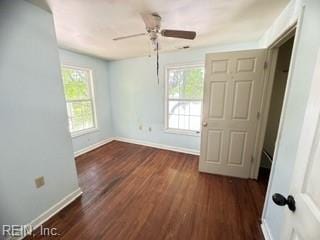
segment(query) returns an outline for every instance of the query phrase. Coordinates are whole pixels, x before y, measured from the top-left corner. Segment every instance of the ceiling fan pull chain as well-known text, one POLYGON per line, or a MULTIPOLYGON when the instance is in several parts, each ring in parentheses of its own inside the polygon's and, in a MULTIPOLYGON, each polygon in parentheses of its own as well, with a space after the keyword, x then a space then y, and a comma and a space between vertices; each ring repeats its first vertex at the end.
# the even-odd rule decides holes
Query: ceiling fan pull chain
POLYGON ((157 74, 158 86, 159 84, 159 45, 158 40, 156 44, 157 52, 157 74))

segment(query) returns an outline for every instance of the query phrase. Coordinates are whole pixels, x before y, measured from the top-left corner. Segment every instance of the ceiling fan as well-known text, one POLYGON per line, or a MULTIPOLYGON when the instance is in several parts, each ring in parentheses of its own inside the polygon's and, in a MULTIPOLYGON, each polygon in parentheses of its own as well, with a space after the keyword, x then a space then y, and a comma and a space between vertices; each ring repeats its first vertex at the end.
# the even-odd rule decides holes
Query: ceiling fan
POLYGON ((154 49, 157 53, 157 71, 158 85, 159 83, 159 47, 158 36, 160 35, 164 37, 178 38, 191 40, 195 39, 196 35, 196 32, 192 31, 179 30, 165 29, 161 29, 161 18, 159 14, 155 13, 141 13, 141 16, 144 22, 146 27, 146 31, 145 33, 141 33, 130 35, 119 37, 112 39, 115 41, 122 40, 135 37, 147 35, 149 36, 154 49))
POLYGON ((161 26, 161 18, 159 14, 155 13, 141 13, 141 16, 144 22, 146 27, 146 31, 145 33, 141 33, 130 35, 119 37, 112 39, 115 41, 131 38, 140 36, 149 35, 151 41, 155 50, 157 50, 158 40, 158 36, 160 35, 164 37, 178 38, 191 40, 195 39, 196 35, 196 32, 192 31, 179 30, 165 29, 160 30, 161 26))

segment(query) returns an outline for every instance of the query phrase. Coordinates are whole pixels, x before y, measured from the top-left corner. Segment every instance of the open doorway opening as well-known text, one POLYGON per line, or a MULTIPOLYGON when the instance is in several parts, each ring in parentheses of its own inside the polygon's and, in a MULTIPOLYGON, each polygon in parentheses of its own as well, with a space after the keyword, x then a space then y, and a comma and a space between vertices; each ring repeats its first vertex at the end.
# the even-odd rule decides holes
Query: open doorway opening
POLYGON ((294 35, 287 40, 281 44, 278 48, 278 54, 276 62, 276 66, 274 74, 272 90, 271 96, 268 116, 267 123, 261 157, 259 172, 259 178, 264 178, 268 179, 273 161, 275 146, 278 134, 280 120, 281 116, 284 97, 287 85, 288 76, 289 70, 293 47, 294 41, 294 35))

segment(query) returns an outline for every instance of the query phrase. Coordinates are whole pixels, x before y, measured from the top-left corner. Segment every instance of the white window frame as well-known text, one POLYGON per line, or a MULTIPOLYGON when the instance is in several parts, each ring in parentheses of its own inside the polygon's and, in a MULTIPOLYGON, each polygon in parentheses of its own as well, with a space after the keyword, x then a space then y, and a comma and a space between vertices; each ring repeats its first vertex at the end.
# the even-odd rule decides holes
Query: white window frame
MULTIPOLYGON (((68 127, 69 130, 72 138, 75 138, 81 136, 85 134, 91 133, 99 130, 98 125, 97 117, 96 112, 95 93, 94 89, 93 70, 90 68, 86 67, 82 67, 74 65, 68 64, 65 64, 61 65, 61 71, 62 69, 63 68, 67 68, 76 70, 80 70, 89 72, 89 85, 91 96, 91 100, 93 115, 93 122, 94 126, 91 128, 80 130, 72 132, 70 130, 68 125, 68 127)), ((66 104, 66 106, 69 101, 68 102, 64 93, 66 104)), ((68 120, 68 124, 69 124, 69 114, 67 113, 68 120)), ((63 91, 64 89, 64 82, 63 84, 63 91)))
MULTIPOLYGON (((164 121, 165 125, 164 132, 169 133, 184 135, 186 135, 200 137, 201 133, 201 125, 200 127, 200 131, 189 130, 185 129, 177 129, 169 128, 169 117, 168 110, 169 108, 168 103, 169 105, 168 90, 169 70, 174 69, 192 68, 195 67, 205 67, 204 62, 194 62, 190 63, 172 64, 165 66, 165 87, 164 106, 164 121)), ((202 122, 202 116, 203 100, 202 98, 201 110, 200 123, 202 122)))

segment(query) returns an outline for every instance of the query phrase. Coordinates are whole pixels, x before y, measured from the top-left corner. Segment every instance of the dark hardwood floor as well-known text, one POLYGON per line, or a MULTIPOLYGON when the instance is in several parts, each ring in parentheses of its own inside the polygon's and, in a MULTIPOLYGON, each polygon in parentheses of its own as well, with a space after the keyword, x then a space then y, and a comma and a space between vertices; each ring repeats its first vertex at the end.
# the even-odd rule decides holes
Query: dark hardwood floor
MULTIPOLYGON (((263 239, 259 224, 267 182, 266 177, 257 181, 232 178, 201 173, 197 171, 199 157, 191 155, 114 141, 77 158, 76 162, 80 185, 83 191, 83 195, 44 224, 44 227, 56 227, 60 235, 49 239, 99 239, 122 240, 132 239, 141 240, 187 239, 203 240, 207 239, 226 240, 238 240, 263 239)), ((36 231, 34 236, 27 239, 48 239, 39 235, 39 231, 36 231)))

